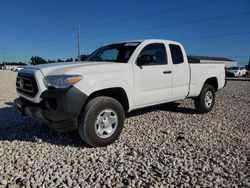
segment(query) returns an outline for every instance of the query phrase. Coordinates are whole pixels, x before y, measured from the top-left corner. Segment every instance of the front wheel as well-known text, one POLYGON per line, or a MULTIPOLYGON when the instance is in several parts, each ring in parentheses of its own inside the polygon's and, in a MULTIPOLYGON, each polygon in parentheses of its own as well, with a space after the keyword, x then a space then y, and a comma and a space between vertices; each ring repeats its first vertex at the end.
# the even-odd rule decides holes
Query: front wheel
POLYGON ((123 108, 120 103, 116 100, 112 98, 108 97, 96 97, 88 102, 79 117, 78 122, 78 130, 79 134, 83 141, 89 145, 94 147, 99 146, 105 146, 110 144, 114 142, 119 136, 123 128, 124 121, 125 115, 123 108))
POLYGON ((212 110, 213 107, 215 102, 215 92, 213 86, 212 86, 208 84, 204 84, 204 85, 201 92, 199 96, 195 98, 194 102, 196 110, 200 113, 207 113, 212 110))

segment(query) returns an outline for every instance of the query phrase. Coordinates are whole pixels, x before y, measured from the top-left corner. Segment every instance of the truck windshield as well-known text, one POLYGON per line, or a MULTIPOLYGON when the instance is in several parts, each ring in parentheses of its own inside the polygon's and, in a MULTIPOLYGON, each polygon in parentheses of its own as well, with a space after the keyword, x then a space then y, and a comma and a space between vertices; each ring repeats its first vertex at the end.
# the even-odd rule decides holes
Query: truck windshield
POLYGON ((87 61, 109 62, 127 63, 132 54, 136 48, 140 43, 136 42, 131 42, 129 43, 121 43, 108 45, 100 48, 93 52, 86 60, 87 61))

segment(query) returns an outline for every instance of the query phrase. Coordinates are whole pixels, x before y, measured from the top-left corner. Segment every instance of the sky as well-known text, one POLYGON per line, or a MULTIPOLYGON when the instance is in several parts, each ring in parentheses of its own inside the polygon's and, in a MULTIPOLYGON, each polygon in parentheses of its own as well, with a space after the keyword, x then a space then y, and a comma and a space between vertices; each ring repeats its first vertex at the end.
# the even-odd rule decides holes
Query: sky
POLYGON ((89 54, 97 48, 103 45, 118 42, 149 38, 175 40, 181 42, 184 46, 188 54, 195 55, 223 57, 235 60, 241 65, 247 64, 250 57, 250 0, 173 0, 175 1, 164 0, 67 0, 1 0, 0 5, 0 62, 6 61, 9 62, 16 61, 29 62, 31 56, 37 55, 47 59, 64 59, 77 57, 77 32, 78 24, 80 24, 80 46, 81 54, 89 54))

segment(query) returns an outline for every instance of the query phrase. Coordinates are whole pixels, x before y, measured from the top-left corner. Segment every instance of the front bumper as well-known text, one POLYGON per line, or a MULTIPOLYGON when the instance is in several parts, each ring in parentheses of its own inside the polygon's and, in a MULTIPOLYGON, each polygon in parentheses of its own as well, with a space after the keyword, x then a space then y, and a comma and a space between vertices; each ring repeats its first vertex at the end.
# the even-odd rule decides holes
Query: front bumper
POLYGON ((45 91, 41 94, 42 101, 39 103, 35 103, 31 102, 26 99, 20 97, 14 100, 14 103, 17 110, 19 112, 23 115, 26 115, 35 119, 37 119, 50 124, 49 126, 58 131, 64 132, 69 131, 73 131, 77 129, 77 120, 80 113, 87 99, 87 96, 76 88, 75 87, 71 87, 66 89, 49 89, 45 91))

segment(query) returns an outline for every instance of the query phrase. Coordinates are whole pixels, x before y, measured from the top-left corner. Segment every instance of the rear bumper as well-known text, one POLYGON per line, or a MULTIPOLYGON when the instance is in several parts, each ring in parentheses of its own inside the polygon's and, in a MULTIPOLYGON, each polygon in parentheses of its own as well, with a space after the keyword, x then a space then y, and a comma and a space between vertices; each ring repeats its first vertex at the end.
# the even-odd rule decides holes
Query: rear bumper
POLYGON ((27 100, 21 97, 14 100, 15 107, 22 115, 26 115, 35 119, 37 119, 46 123, 49 123, 49 126, 59 131, 63 131, 64 132, 69 131, 73 131, 77 129, 77 120, 83 106, 87 100, 87 96, 83 93, 74 87, 64 89, 49 89, 45 91, 41 94, 42 101, 39 103, 34 103, 27 100))

